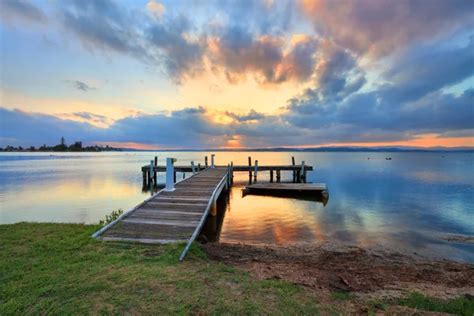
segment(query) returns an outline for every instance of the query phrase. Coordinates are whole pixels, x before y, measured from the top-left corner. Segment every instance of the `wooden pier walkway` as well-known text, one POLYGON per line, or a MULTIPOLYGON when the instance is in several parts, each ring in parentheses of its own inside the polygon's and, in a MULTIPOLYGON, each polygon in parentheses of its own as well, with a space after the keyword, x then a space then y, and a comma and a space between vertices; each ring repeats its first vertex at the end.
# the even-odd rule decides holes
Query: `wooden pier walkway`
POLYGON ((99 239, 109 241, 127 241, 145 243, 158 243, 187 242, 186 246, 181 255, 180 260, 184 258, 191 244, 198 236, 201 231, 209 213, 215 215, 216 207, 216 202, 224 189, 228 189, 233 181, 233 172, 249 172, 249 182, 256 181, 258 172, 266 171, 270 172, 270 182, 272 182, 276 172, 276 183, 281 181, 281 171, 291 171, 293 175, 293 182, 306 182, 306 171, 312 171, 314 167, 306 165, 303 160, 300 165, 296 165, 293 156, 291 165, 259 165, 257 159, 252 166, 251 157, 247 157, 249 165, 233 165, 232 161, 227 167, 214 165, 214 155, 211 155, 211 162, 210 167, 206 156, 203 168, 199 162, 196 166, 193 161, 187 166, 174 166, 175 158, 166 158, 166 166, 158 166, 157 157, 141 168, 143 176, 143 188, 157 187, 157 172, 166 172, 166 187, 122 215, 96 232, 92 236, 99 239), (176 182, 176 172, 182 172, 184 180, 176 182), (185 178, 185 172, 191 172, 192 176, 185 178))
POLYGON ((163 189, 131 210, 121 216, 116 220, 95 233, 93 237, 104 240, 115 241, 128 241, 146 243, 188 242, 187 249, 198 235, 208 214, 215 205, 218 198, 223 190, 229 187, 231 181, 228 168, 215 167, 207 169, 197 173, 175 184, 175 190, 170 192, 163 189))

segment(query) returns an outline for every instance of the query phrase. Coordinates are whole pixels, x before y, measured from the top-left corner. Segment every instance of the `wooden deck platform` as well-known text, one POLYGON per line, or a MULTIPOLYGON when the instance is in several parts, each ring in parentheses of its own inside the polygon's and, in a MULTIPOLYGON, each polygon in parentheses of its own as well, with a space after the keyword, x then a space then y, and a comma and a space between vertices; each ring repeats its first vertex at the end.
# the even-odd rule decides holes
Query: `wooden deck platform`
POLYGON ((328 193, 326 184, 322 183, 254 183, 246 186, 243 190, 244 196, 249 194, 264 195, 286 197, 301 198, 305 199, 309 197, 312 199, 321 200, 323 204, 327 203, 328 193))
POLYGON ((208 214, 223 190, 230 185, 229 173, 227 168, 209 168, 198 173, 175 184, 175 191, 168 192, 163 189, 121 216, 116 220, 95 233, 93 237, 104 240, 117 241, 128 241, 146 243, 167 243, 181 241, 186 242, 190 245, 198 235, 208 214))
POLYGON ((274 191, 295 192, 318 192, 327 190, 326 184, 322 183, 256 183, 254 184, 248 185, 244 188, 251 190, 263 190, 274 191))

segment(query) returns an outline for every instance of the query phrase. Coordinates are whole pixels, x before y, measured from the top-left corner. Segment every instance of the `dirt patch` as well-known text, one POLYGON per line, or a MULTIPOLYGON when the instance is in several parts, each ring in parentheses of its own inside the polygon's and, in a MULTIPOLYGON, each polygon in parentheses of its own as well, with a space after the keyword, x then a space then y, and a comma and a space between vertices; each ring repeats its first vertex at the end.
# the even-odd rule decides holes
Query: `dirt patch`
POLYGON ((377 293, 395 295, 400 292, 417 290, 431 295, 445 297, 463 295, 474 295, 474 265, 448 261, 437 261, 380 250, 367 250, 353 246, 340 246, 328 244, 305 246, 277 247, 269 246, 253 246, 237 244, 208 243, 202 247, 211 258, 250 272, 257 279, 283 279, 315 290, 344 291, 356 292, 363 296, 377 293))

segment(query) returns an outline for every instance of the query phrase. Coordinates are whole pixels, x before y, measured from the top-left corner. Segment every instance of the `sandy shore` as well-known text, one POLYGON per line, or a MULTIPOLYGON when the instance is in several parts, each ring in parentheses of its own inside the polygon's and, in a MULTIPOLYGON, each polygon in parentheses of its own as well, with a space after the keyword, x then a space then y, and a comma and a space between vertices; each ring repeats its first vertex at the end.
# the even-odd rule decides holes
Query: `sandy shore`
POLYGON ((407 293, 415 291, 435 297, 448 298, 463 296, 474 297, 474 265, 444 260, 442 261, 381 250, 369 250, 353 246, 344 246, 327 243, 319 245, 292 246, 288 247, 262 246, 252 246, 240 244, 210 243, 203 245, 204 250, 211 258, 249 272, 257 279, 281 279, 301 285, 323 296, 334 291, 345 291, 364 298, 398 297, 407 293))

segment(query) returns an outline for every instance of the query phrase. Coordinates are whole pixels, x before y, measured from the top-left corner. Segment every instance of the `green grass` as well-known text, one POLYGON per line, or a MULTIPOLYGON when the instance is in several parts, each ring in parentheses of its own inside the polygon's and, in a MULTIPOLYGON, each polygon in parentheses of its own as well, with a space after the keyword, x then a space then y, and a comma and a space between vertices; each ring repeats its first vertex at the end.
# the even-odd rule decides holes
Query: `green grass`
POLYGON ((0 315, 16 315, 59 314, 63 315, 104 314, 175 314, 248 315, 252 314, 281 315, 348 314, 343 305, 355 303, 365 305, 369 314, 385 309, 391 305, 404 305, 421 310, 445 312, 462 315, 474 315, 474 303, 472 299, 462 298, 444 301, 414 293, 405 298, 374 303, 358 302, 353 294, 342 292, 331 292, 332 303, 319 305, 315 299, 315 294, 309 290, 282 280, 257 280, 248 274, 232 267, 208 259, 199 246, 193 245, 184 263, 179 263, 177 258, 185 245, 180 244, 160 245, 103 242, 92 239, 90 235, 100 227, 74 224, 45 224, 22 223, 11 225, 0 225, 0 315))
POLYGON ((462 297, 453 299, 445 300, 429 297, 419 293, 413 293, 406 297, 396 300, 396 304, 423 310, 437 312, 441 312, 453 314, 470 316, 474 315, 474 299, 472 298, 462 297))
POLYGON ((177 259, 184 246, 175 244, 155 246, 124 243, 113 243, 94 240, 89 236, 100 227, 71 224, 43 224, 21 223, 12 225, 0 225, 0 315, 37 314, 134 314, 138 313, 171 314, 281 314, 318 314, 318 307, 313 297, 301 287, 279 280, 256 281, 246 273, 208 259, 198 246, 193 246, 184 263, 179 263, 177 259))

